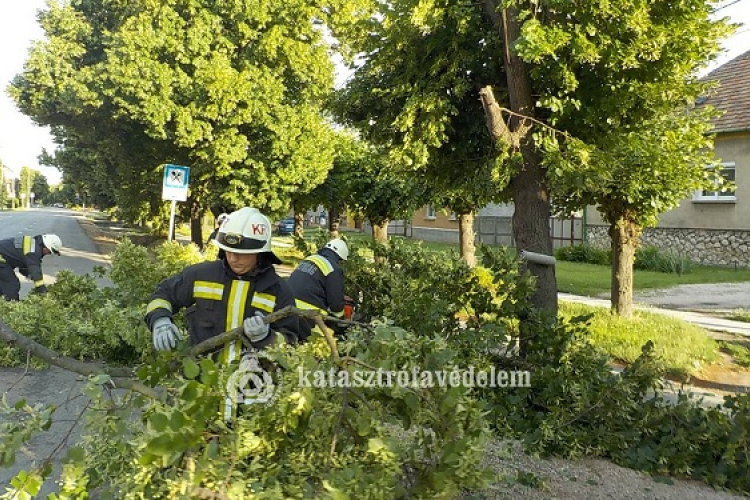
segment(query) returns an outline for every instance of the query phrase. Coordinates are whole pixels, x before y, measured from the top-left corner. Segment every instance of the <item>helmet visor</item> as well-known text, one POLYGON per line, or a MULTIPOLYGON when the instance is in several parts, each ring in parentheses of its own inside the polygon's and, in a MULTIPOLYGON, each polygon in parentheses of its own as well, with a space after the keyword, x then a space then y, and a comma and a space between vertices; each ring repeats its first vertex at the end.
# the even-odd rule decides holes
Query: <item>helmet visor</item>
POLYGON ((266 242, 262 240, 248 238, 238 233, 219 232, 216 237, 217 242, 231 249, 244 250, 261 250, 266 244, 266 242))

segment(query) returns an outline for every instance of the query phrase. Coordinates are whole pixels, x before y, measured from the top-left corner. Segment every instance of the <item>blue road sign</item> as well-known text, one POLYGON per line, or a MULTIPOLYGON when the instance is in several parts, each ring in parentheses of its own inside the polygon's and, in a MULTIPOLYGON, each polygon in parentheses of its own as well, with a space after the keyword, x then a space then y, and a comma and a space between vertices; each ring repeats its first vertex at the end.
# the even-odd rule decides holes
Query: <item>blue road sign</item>
POLYGON ((166 200, 183 201, 187 201, 187 193, 189 182, 189 167, 180 165, 166 164, 164 169, 163 190, 163 194, 162 198, 166 200))

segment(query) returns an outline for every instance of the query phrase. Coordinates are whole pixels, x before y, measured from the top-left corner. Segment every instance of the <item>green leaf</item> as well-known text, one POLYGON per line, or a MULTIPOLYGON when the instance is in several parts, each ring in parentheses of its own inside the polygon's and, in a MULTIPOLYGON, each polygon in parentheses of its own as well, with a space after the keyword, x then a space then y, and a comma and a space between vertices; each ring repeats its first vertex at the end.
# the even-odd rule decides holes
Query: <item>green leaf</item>
POLYGON ((153 429, 158 432, 164 432, 169 424, 169 420, 168 416, 162 413, 155 413, 149 417, 149 422, 153 429))
POLYGON ((98 374, 96 375, 95 375, 90 378, 91 382, 97 385, 103 385, 111 381, 111 376, 107 374, 98 374))
POLYGON ((183 358, 183 369, 186 377, 190 379, 194 379, 200 374, 200 369, 198 365, 195 360, 189 357, 183 358))
POLYGON ((64 460, 65 463, 74 462, 81 462, 85 459, 85 454, 84 449, 80 446, 71 446, 67 451, 64 460))

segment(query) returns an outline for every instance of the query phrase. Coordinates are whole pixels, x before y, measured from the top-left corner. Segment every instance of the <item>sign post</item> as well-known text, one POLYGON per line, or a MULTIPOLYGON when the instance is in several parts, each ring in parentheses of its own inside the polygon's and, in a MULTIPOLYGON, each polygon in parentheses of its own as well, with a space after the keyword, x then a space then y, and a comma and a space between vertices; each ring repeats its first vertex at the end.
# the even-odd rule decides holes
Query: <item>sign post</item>
POLYGON ((169 241, 173 240, 174 235, 175 213, 177 201, 186 201, 189 182, 189 167, 180 165, 166 164, 164 169, 163 190, 162 199, 171 201, 170 225, 169 232, 169 241))

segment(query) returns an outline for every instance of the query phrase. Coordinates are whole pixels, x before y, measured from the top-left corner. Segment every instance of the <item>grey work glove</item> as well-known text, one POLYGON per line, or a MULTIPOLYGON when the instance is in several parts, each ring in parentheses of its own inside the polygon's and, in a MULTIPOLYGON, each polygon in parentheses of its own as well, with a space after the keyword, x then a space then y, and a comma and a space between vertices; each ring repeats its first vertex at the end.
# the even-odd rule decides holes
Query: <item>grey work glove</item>
POLYGON ((175 326, 169 318, 163 317, 155 320, 152 331, 154 348, 158 351, 169 351, 175 348, 178 341, 182 338, 178 328, 175 326))
POLYGON ((264 322, 264 315, 261 311, 256 311, 254 316, 245 319, 243 323, 243 329, 245 334, 252 343, 256 343, 265 339, 268 335, 270 331, 270 325, 264 322))

